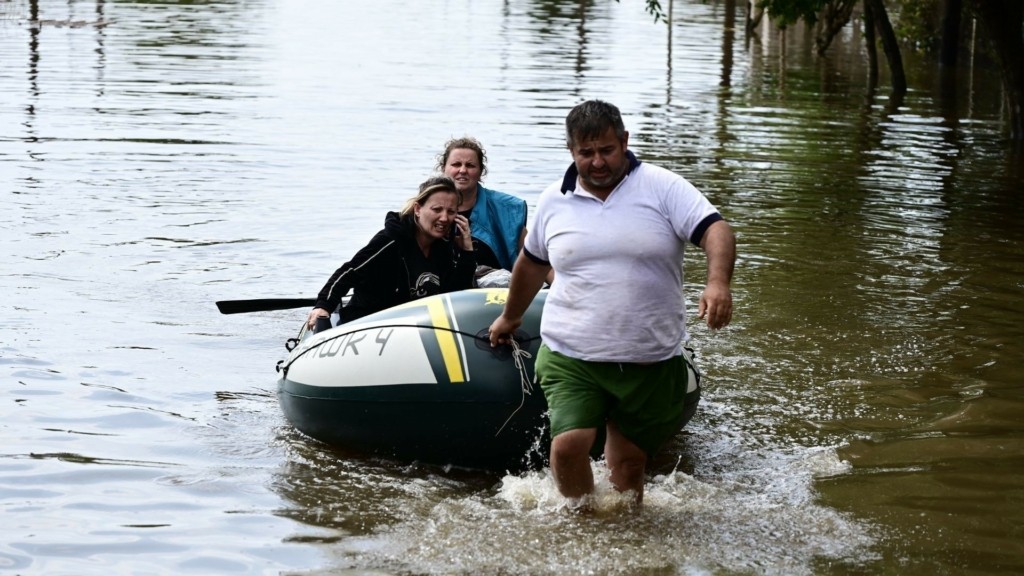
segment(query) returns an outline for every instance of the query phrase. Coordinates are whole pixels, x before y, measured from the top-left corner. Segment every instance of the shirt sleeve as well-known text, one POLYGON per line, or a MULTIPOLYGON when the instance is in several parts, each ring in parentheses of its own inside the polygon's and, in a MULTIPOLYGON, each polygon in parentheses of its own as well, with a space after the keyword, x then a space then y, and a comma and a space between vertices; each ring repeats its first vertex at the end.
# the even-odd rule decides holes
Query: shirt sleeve
POLYGON ((546 189, 540 196, 532 226, 528 228, 526 238, 524 242, 524 249, 529 257, 537 262, 549 263, 549 256, 547 248, 547 225, 551 202, 557 199, 553 194, 561 194, 557 182, 546 189))
POLYGON ((664 171, 662 177, 669 179, 664 188, 667 192, 663 199, 666 211, 677 236, 682 240, 699 245, 704 233, 709 226, 716 221, 722 219, 716 207, 694 186, 684 178, 668 171, 664 171))
POLYGON ((383 232, 378 232, 368 245, 358 251, 351 260, 339 267, 332 275, 319 293, 314 307, 326 309, 333 312, 347 293, 356 286, 374 276, 371 272, 377 261, 381 259, 384 251, 392 242, 384 236, 383 232))

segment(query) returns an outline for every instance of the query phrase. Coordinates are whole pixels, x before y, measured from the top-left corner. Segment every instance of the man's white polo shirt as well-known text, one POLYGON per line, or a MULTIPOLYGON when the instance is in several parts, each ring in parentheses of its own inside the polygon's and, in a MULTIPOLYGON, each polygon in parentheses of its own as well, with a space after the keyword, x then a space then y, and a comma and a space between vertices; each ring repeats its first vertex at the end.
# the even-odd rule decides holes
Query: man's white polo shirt
POLYGON ((530 227, 524 244, 528 258, 552 264, 556 275, 545 304, 541 325, 542 340, 554 351, 582 360, 618 362, 646 362, 663 360, 680 354, 686 337, 683 289, 683 255, 686 242, 698 244, 706 228, 722 217, 702 193, 682 177, 657 166, 638 162, 629 152, 630 169, 624 179, 603 202, 575 183, 576 168, 571 166, 564 179, 550 185, 539 198, 534 224, 530 227))

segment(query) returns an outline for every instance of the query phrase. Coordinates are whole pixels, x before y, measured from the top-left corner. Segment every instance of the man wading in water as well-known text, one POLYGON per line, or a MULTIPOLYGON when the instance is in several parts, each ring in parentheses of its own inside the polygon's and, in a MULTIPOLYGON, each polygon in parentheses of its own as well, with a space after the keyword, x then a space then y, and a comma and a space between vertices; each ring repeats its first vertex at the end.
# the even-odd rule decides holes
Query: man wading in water
POLYGON ((732 318, 731 280, 735 259, 735 239, 730 226, 701 192, 680 176, 662 168, 638 161, 628 149, 628 137, 618 108, 608 103, 593 99, 576 106, 566 117, 567 146, 574 160, 563 178, 549 186, 539 198, 535 222, 514 265, 507 304, 490 328, 491 346, 507 343, 552 267, 556 278, 547 297, 541 323, 542 344, 534 366, 550 410, 552 475, 560 493, 582 507, 595 488, 589 453, 602 426, 606 433, 604 452, 612 483, 618 491, 634 490, 637 504, 642 502, 646 463, 651 456, 686 423, 694 410, 685 408, 690 357, 683 345, 686 339, 682 265, 686 242, 699 246, 707 255, 708 281, 699 301, 698 315, 713 329, 725 327, 732 318))

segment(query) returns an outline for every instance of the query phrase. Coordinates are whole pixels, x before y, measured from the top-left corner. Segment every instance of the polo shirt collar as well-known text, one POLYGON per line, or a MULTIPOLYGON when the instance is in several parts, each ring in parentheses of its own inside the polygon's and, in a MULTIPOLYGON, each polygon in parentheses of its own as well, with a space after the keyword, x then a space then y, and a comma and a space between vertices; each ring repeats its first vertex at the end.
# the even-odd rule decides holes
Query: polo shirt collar
MULTIPOLYGON (((579 175, 575 163, 572 163, 567 170, 563 179, 561 190, 563 194, 570 191, 575 192, 577 181, 579 175)), ((641 163, 631 151, 627 150, 626 154, 629 164, 626 174, 627 175, 640 165, 641 163)))

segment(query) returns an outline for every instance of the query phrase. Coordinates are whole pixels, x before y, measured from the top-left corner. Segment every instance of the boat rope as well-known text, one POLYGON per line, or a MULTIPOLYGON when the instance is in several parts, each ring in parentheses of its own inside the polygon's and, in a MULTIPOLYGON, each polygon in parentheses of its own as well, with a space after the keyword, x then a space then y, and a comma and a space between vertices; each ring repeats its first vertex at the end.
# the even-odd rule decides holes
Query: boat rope
POLYGON ((533 390, 531 379, 528 374, 524 359, 532 358, 532 355, 526 350, 520 349, 518 342, 513 338, 509 339, 513 352, 513 357, 514 363, 520 375, 520 380, 522 395, 520 404, 509 416, 496 433, 495 436, 498 436, 508 423, 525 404, 526 396, 532 394, 533 390))

